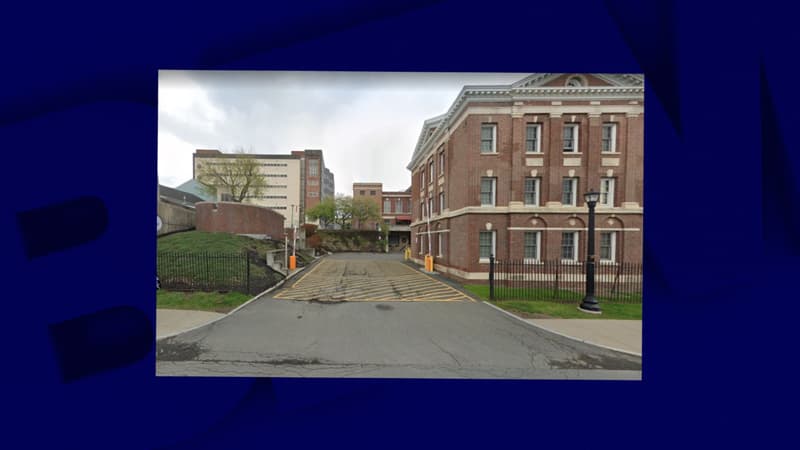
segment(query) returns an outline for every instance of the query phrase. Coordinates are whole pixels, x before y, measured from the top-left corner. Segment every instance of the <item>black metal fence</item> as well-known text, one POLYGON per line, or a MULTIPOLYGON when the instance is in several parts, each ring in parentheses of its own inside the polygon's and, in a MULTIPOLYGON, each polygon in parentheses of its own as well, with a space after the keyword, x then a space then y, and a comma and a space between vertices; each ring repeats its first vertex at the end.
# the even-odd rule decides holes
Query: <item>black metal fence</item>
MULTIPOLYGON (((537 300, 570 303, 578 302, 584 297, 586 289, 586 262, 546 261, 533 262, 522 260, 497 260, 490 257, 490 300, 537 300)), ((595 263, 595 296, 600 302, 621 303, 642 303, 642 263, 595 263)))
POLYGON ((157 269, 162 289, 180 291, 236 291, 254 295, 264 291, 278 282, 283 277, 267 266, 265 258, 260 258, 252 254, 244 253, 177 252, 157 252, 157 269))

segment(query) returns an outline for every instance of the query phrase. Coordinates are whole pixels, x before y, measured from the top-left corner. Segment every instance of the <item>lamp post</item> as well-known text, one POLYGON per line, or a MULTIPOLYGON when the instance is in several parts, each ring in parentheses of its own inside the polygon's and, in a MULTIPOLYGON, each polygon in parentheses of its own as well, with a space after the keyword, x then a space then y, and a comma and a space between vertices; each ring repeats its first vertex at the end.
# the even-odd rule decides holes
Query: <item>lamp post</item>
POLYGON ((595 223, 595 206, 599 199, 600 194, 592 189, 584 195, 589 210, 588 223, 587 257, 586 264, 586 294, 581 303, 578 309, 584 312, 595 314, 601 314, 602 312, 597 300, 594 295, 595 291, 595 254, 594 245, 595 223))

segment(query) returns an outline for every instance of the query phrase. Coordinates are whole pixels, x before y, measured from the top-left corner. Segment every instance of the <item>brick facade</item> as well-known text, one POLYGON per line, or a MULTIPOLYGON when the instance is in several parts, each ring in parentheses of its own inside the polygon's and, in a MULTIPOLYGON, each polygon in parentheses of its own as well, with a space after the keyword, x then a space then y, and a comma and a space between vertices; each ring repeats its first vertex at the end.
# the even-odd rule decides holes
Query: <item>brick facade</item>
POLYGON ((625 261, 642 262, 643 183, 643 80, 635 76, 606 76, 590 74, 535 74, 514 85, 465 90, 448 113, 425 122, 410 168, 412 176, 412 254, 420 261, 428 251, 428 209, 432 210, 430 221, 431 251, 437 263, 437 269, 458 278, 486 279, 489 262, 479 257, 479 238, 481 230, 494 232, 494 255, 500 259, 525 259, 525 233, 539 233, 528 238, 539 245, 529 247, 528 251, 537 253, 540 261, 562 259, 562 233, 577 231, 576 261, 585 261, 587 253, 587 210, 582 196, 588 189, 601 190, 601 178, 614 180, 610 206, 598 205, 596 212, 595 254, 600 258, 600 233, 606 233, 605 263, 625 261), (562 204, 564 178, 576 178, 575 206, 562 204), (494 179, 494 205, 481 205, 481 179, 494 179), (577 151, 564 151, 564 127, 576 125, 577 151), (526 152, 527 125, 538 126, 536 152, 526 152), (495 151, 482 153, 481 135, 484 124, 494 126, 493 133, 484 132, 495 151), (603 151, 603 124, 615 126, 609 132, 611 151, 603 151), (484 101, 484 91, 506 93, 506 101, 484 101), (526 203, 526 177, 539 184, 528 198, 539 202, 526 203), (565 83, 577 78, 582 86, 566 88, 565 83))
POLYGON ((279 240, 284 238, 284 216, 273 210, 263 207, 233 202, 200 202, 195 205, 196 211, 196 230, 206 232, 223 232, 237 234, 262 235, 268 235, 273 239, 279 240))

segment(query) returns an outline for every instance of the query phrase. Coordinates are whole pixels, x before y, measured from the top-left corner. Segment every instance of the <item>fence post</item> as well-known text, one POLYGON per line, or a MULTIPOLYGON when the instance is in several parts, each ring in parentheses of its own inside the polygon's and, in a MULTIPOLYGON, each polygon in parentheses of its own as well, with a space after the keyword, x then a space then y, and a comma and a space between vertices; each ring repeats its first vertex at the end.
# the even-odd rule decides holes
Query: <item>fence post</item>
POLYGON ((494 281, 495 259, 493 254, 490 254, 489 263, 489 299, 494 301, 494 281))

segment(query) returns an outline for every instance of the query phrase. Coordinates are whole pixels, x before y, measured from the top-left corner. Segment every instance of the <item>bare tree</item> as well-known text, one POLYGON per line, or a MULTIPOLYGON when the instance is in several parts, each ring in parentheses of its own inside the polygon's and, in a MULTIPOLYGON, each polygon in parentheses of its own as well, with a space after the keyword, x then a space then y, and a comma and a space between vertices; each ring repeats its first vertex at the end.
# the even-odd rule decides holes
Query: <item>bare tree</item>
POLYGON ((264 190, 268 187, 265 175, 261 173, 258 160, 239 148, 234 153, 221 155, 217 161, 211 161, 204 163, 196 178, 202 186, 204 191, 210 195, 216 196, 218 191, 229 195, 234 202, 242 202, 247 196, 258 196, 263 194, 264 190))

